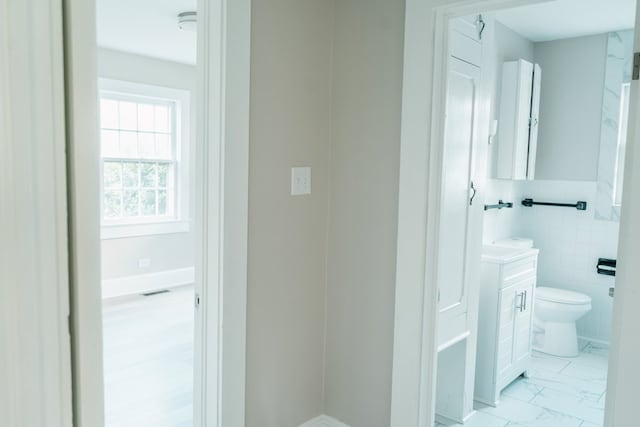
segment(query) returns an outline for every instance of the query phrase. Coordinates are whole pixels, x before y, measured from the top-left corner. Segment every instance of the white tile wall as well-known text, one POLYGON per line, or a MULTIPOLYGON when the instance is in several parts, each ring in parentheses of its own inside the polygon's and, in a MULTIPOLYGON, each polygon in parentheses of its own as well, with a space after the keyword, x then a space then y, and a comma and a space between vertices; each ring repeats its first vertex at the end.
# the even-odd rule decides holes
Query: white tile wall
POLYGON ((491 179, 487 181, 487 189, 485 195, 485 204, 491 205, 496 204, 501 200, 514 203, 514 207, 510 209, 494 209, 485 211, 483 240, 485 244, 489 244, 495 241, 513 236, 519 231, 518 223, 519 213, 522 207, 520 204, 520 193, 517 181, 491 179))
POLYGON ((484 242, 489 243, 498 239, 513 236, 533 238, 535 247, 540 249, 538 273, 538 286, 550 286, 582 292, 592 297, 593 310, 578 322, 578 334, 594 341, 609 342, 611 325, 613 300, 608 295, 609 287, 614 286, 614 278, 596 274, 596 264, 599 257, 616 259, 619 228, 619 223, 595 219, 593 209, 596 190, 596 182, 566 181, 527 181, 519 182, 490 180, 486 202, 493 203, 493 198, 514 202, 514 208, 500 211, 488 211, 485 216, 484 242), (589 208, 585 211, 568 208, 537 206, 526 208, 521 206, 521 200, 528 197, 535 200, 573 203, 579 200, 586 200, 589 208))

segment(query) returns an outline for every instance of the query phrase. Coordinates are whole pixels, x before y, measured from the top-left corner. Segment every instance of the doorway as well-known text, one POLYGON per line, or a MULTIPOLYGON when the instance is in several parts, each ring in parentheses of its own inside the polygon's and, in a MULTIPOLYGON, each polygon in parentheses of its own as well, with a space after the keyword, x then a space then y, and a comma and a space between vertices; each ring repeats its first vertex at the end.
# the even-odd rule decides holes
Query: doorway
MULTIPOLYGON (((430 55, 406 53, 405 62, 405 93, 419 94, 426 99, 433 100, 432 104, 422 103, 419 108, 414 98, 405 96, 401 174, 410 173, 413 184, 418 176, 426 183, 421 190, 425 197, 411 190, 411 200, 400 198, 399 250, 404 256, 398 259, 396 306, 396 328, 392 409, 392 425, 433 425, 435 410, 437 351, 437 287, 437 237, 439 233, 438 204, 442 171, 442 149, 438 143, 424 144, 424 141, 439 141, 443 132, 442 113, 446 97, 444 84, 431 85, 422 75, 434 76, 434 82, 446 82, 447 69, 443 60, 448 48, 448 22, 452 18, 484 12, 490 14, 497 10, 536 2, 470 2, 466 5, 439 8, 429 5, 407 2, 406 42, 410 52, 412 46, 434 46, 433 62, 430 55), (426 31, 419 25, 435 16, 435 30, 426 31), (415 234, 426 236, 424 240, 415 241, 415 234)), ((604 407, 604 401, 608 399, 606 425, 612 425, 614 415, 619 421, 630 415, 630 406, 625 409, 612 398, 611 391, 619 388, 627 379, 618 377, 613 368, 609 375, 607 396, 600 392, 597 405, 604 407)), ((634 267, 620 264, 616 277, 616 297, 614 307, 621 307, 629 303, 621 301, 620 294, 625 292, 625 271, 634 267)), ((632 209, 622 203, 623 220, 620 224, 621 235, 618 259, 624 260, 626 234, 633 229, 632 221, 625 223, 625 209, 632 209)), ((616 333, 617 327, 613 331, 611 359, 622 360, 617 345, 625 339, 616 333)), ((495 204, 488 198, 496 195, 481 187, 478 192, 479 198, 487 204, 495 204)), ((546 192, 535 182, 526 190, 536 194, 533 200, 543 201, 539 194, 546 192)), ((580 350, 600 351, 597 340, 583 345, 580 350)), ((613 323, 626 321, 633 322, 632 315, 625 316, 616 312, 613 323)), ((589 197, 590 212, 593 217, 596 200, 594 178, 593 195, 589 197)), ((601 258, 615 257, 615 246, 613 251, 601 249, 601 258)), ((575 368, 579 363, 568 362, 559 370, 575 368)), ((567 195, 558 190, 549 194, 557 199, 567 195)), ((627 166, 625 184, 631 187, 630 172, 627 166)), ((521 200, 514 200, 531 214, 537 206, 530 208, 520 204, 521 200)), ((631 109, 634 104, 634 83, 631 83, 631 109)), ((608 299, 608 287, 601 284, 600 288, 608 299)), ((597 257, 591 267, 595 276, 597 257)), ((486 132, 487 139, 496 133, 486 132)))
MULTIPOLYGON (((143 408, 136 414, 141 424, 211 426, 244 424, 244 387, 248 147, 250 2, 203 1, 190 3, 166 1, 144 8, 140 2, 124 2, 137 9, 115 17, 123 34, 114 34, 115 39, 96 49, 96 28, 100 28, 101 3, 68 0, 65 9, 65 24, 69 149, 71 254, 75 419, 82 426, 105 426, 105 401, 107 425, 117 425, 109 410, 118 407, 119 392, 109 393, 109 385, 117 384, 131 396, 155 389, 147 409, 168 397, 162 390, 176 392, 173 416, 147 419, 142 416, 143 408), (154 52, 133 51, 139 44, 122 37, 128 24, 152 49, 154 40, 139 27, 158 8, 158 25, 171 25, 167 32, 181 32, 154 52), (158 241, 147 247, 150 255, 117 260, 144 246, 122 241, 161 234, 180 250, 169 257, 158 241), (170 79, 179 74, 175 61, 194 61, 186 87, 148 79, 170 79), (175 239, 193 232, 192 244, 180 246, 175 239), (172 43, 185 37, 198 43, 181 48, 172 43), (107 275, 127 266, 140 274, 107 275), (144 222, 144 218, 156 215, 173 221, 144 222), (98 104, 106 103, 106 118, 98 114, 98 104), (119 247, 106 248, 106 240, 121 241, 119 247), (105 255, 103 276, 98 262, 102 251, 105 255), (106 297, 104 324, 101 316, 102 296, 106 297), (180 58, 165 57, 171 46, 180 58), (181 145, 189 129, 191 146, 181 145), (136 217, 136 224, 123 224, 125 218, 136 217), (156 67, 159 61, 174 63, 163 68, 156 67), (131 51, 117 53, 118 43, 131 51), (116 353, 114 348, 140 351, 116 353), (163 376, 173 370, 175 381, 163 376), (124 365, 136 363, 140 362, 133 371, 124 365), (188 20, 196 10, 197 23, 188 20), (136 113, 120 115, 120 109, 136 113)), ((112 2, 104 2, 108 12, 112 2)))
POLYGON ((201 283, 195 281, 195 260, 198 255, 196 233, 203 226, 194 222, 195 205, 200 203, 196 189, 202 178, 196 175, 195 152, 197 148, 195 96, 197 92, 197 17, 196 2, 101 1, 97 0, 97 37, 100 151, 101 246, 103 349, 105 396, 105 426, 112 427, 134 424, 193 426, 194 379, 201 378, 194 362, 196 327, 195 294, 202 294, 201 283))

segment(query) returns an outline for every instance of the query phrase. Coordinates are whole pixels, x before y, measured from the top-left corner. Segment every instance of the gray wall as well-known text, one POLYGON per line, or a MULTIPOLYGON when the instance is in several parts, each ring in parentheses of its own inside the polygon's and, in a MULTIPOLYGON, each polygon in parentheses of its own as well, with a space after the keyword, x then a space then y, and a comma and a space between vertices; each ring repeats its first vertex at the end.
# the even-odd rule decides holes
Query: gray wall
POLYGON ((323 0, 266 0, 252 3, 251 95, 249 205, 246 427, 293 427, 323 413, 323 364, 324 346, 328 180, 328 168, 331 133, 331 80, 332 2, 323 0), (312 195, 294 197, 290 195, 290 170, 291 166, 312 166, 312 195))
POLYGON ((597 181, 597 177, 601 130, 602 102, 606 61, 607 34, 575 38, 535 44, 535 59, 542 68, 541 102, 539 118, 538 153, 536 161, 536 179, 597 181))
POLYGON ((333 143, 331 153, 327 306, 325 412, 353 427, 385 427, 389 425, 393 342, 396 247, 404 18, 404 0, 341 0, 335 2, 335 29, 333 77, 333 143))
MULTIPOLYGON (((190 232, 102 240, 102 279, 111 279, 169 270, 192 267, 194 263, 194 252, 195 248, 193 226, 191 222, 190 232), (138 268, 139 258, 151 258, 151 265, 147 268, 138 268)), ((98 72, 100 77, 187 90, 194 92, 196 81, 196 70, 194 66, 181 64, 124 53, 106 49, 98 49, 98 72)), ((191 96, 191 109, 192 123, 191 140, 195 142, 195 96, 191 96)), ((195 175, 192 173, 192 189, 195 175)), ((190 210, 193 214, 193 202, 190 210)))

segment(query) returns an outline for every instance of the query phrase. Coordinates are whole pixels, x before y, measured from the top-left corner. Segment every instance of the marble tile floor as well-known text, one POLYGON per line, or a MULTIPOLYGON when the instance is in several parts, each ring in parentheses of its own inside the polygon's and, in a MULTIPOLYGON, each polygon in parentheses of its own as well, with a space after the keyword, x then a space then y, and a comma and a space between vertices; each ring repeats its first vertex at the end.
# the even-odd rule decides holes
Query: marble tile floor
POLYGON ((169 292, 150 296, 135 296, 122 299, 106 300, 103 304, 103 339, 105 398, 105 415, 106 427, 138 427, 142 426, 165 427, 192 427, 193 409, 193 383, 194 293, 192 285, 173 289, 169 292))
MULTIPOLYGON (((529 378, 520 377, 502 392, 500 402, 496 408, 478 405, 476 414, 463 427, 599 427, 603 426, 607 371, 608 367, 608 348, 595 343, 581 343, 581 352, 577 358, 561 358, 534 352, 529 378)), ((460 424, 443 424, 436 422, 436 427, 453 426, 463 426, 460 424)))

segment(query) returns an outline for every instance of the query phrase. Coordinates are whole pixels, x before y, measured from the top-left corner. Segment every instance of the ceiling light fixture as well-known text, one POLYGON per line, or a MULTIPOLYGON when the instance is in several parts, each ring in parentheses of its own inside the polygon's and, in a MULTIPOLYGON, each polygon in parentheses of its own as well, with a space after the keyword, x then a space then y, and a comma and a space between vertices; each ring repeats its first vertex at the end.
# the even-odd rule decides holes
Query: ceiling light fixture
POLYGON ((178 25, 180 29, 186 31, 195 32, 197 27, 197 12, 191 11, 189 12, 183 12, 178 15, 178 25))

